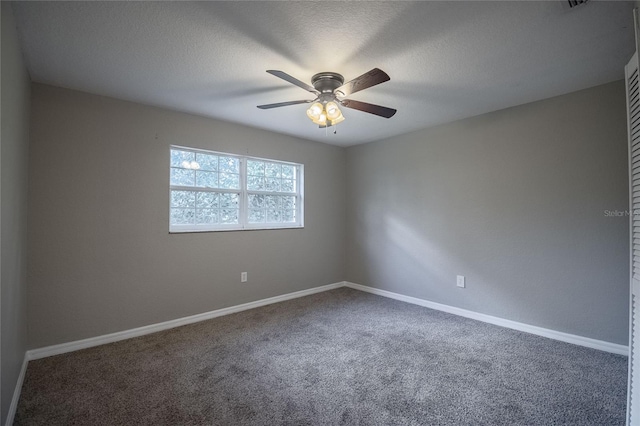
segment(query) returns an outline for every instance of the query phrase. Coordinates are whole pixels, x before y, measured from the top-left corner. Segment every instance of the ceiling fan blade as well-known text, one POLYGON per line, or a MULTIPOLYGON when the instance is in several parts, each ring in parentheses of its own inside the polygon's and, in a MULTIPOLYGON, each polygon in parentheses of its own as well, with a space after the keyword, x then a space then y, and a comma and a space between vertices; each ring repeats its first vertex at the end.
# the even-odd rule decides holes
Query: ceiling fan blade
POLYGON ((368 72, 344 84, 336 89, 334 92, 340 96, 346 96, 390 80, 390 77, 383 71, 377 68, 374 68, 368 72))
POLYGON ((391 118, 397 111, 397 110, 390 108, 358 101, 352 100, 346 100, 339 101, 343 106, 372 114, 386 118, 391 118))
POLYGON ((267 70, 266 72, 282 79, 299 87, 312 93, 319 94, 319 92, 313 87, 297 79, 282 71, 276 70, 267 70))
POLYGON ((277 103, 261 105, 257 106, 257 108, 264 109, 268 109, 275 108, 292 105, 307 103, 313 102, 313 100, 299 100, 297 101, 293 101, 277 103))

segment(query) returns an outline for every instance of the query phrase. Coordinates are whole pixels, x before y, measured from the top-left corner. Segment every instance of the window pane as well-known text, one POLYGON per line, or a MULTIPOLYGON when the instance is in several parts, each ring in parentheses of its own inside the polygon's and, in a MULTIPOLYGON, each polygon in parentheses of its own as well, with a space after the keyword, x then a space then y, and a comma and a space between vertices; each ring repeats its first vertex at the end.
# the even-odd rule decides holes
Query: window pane
POLYGON ((281 211, 279 210, 267 210, 267 222, 271 223, 275 223, 282 222, 282 218, 281 211))
POLYGON ((247 182, 247 188, 248 190, 252 190, 259 191, 264 190, 264 178, 262 177, 249 176, 247 182))
POLYGON ((280 191, 280 179, 274 178, 267 178, 266 181, 266 189, 267 191, 278 192, 280 191))
POLYGON ((225 209, 236 209, 238 208, 238 204, 239 194, 234 194, 222 193, 219 195, 220 201, 220 208, 225 209))
POLYGON ((281 184, 281 188, 279 189, 283 192, 295 192, 294 181, 289 179, 282 179, 281 184))
POLYGON ((196 211, 195 220, 197 224, 213 224, 218 223, 218 209, 200 209, 196 211))
POLYGON ((193 224, 195 216, 195 209, 171 208, 170 215, 170 223, 174 225, 177 224, 193 224))
POLYGON ((248 160, 247 163, 247 174, 249 175, 260 176, 264 176, 265 165, 264 162, 260 161, 252 160, 248 160))
POLYGON ((171 172, 170 183, 171 185, 190 186, 195 186, 195 172, 192 170, 177 168, 171 168, 171 172))
POLYGON ((249 207, 252 208, 259 208, 257 209, 263 208, 264 204, 264 195, 256 195, 250 194, 249 197, 249 207))
POLYGON ((196 208, 217 208, 218 204, 219 194, 214 192, 198 192, 196 198, 196 208))
POLYGON ((189 191, 171 191, 171 207, 195 207, 195 202, 196 196, 195 192, 189 191))
POLYGON ((218 156, 200 153, 196 153, 196 160, 201 170, 210 171, 218 171, 218 156))
POLYGON ((239 169, 239 161, 237 158, 220 156, 219 159, 219 171, 222 172, 232 173, 239 174, 240 170, 239 169))
POLYGON ((282 221, 285 222, 296 222, 295 215, 295 210, 283 210, 282 213, 282 221))
POLYGON ((279 208, 280 206, 280 197, 278 196, 266 196, 265 199, 265 207, 268 209, 274 210, 279 208))
POLYGON ((237 174, 224 173, 220 173, 219 178, 219 188, 224 189, 239 189, 239 175, 237 174))
POLYGON ((218 186, 218 174, 214 172, 198 170, 196 173, 196 186, 202 187, 217 188, 218 186))
POLYGON ((282 164, 282 177, 285 178, 290 179, 294 179, 295 177, 295 167, 291 165, 282 164))
POLYGON ((190 164, 190 162, 195 160, 195 156, 193 152, 179 150, 175 149, 171 149, 170 162, 171 167, 183 167, 182 163, 186 161, 190 164))
POLYGON ((267 177, 270 177, 277 178, 281 177, 281 166, 280 164, 270 163, 265 163, 265 173, 267 177))
POLYGON ((295 209, 295 203, 296 197, 294 196, 282 196, 281 199, 282 205, 280 206, 284 209, 288 209, 292 210, 295 209))
POLYGON ((235 224, 239 223, 238 220, 239 214, 238 210, 225 209, 221 209, 220 212, 219 222, 223 224, 235 224))
POLYGON ((249 223, 263 223, 265 220, 265 211, 261 209, 249 209, 249 223))

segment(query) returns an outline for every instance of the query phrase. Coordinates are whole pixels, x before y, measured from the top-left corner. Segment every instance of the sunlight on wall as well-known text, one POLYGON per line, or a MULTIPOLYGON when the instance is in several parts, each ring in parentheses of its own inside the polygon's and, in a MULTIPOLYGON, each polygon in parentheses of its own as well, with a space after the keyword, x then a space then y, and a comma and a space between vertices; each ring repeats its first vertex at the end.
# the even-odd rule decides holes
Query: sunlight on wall
MULTIPOLYGON (((419 233, 394 217, 384 216, 384 229, 387 239, 405 255, 412 259, 416 264, 430 276, 437 279, 437 282, 444 283, 450 281, 452 277, 450 271, 454 270, 454 265, 459 262, 452 262, 450 253, 445 252, 442 248, 432 244, 419 233)), ((435 282, 430 284, 435 287, 435 282)))
POLYGON ((377 260, 372 266, 375 272, 372 276, 374 281, 384 283, 384 288, 390 291, 406 292, 407 287, 411 288, 413 296, 436 302, 458 306, 483 313, 485 307, 477 295, 482 292, 485 296, 490 294, 495 303, 510 305, 515 302, 516 295, 500 291, 500 287, 483 277, 491 276, 491 271, 483 270, 483 265, 473 265, 446 249, 442 245, 428 239, 416 226, 412 226, 391 215, 383 215, 382 220, 383 225, 380 233, 376 232, 377 237, 368 241, 368 251, 377 260), (452 292, 456 285, 457 274, 467 276, 467 288, 459 288, 452 292))

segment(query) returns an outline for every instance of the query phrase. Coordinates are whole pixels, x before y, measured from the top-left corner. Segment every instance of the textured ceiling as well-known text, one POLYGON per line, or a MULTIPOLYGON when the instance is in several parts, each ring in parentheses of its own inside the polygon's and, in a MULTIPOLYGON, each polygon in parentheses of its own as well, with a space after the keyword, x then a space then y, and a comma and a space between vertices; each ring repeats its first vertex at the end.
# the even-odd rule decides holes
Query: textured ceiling
POLYGON ((293 2, 14 2, 13 7, 29 72, 34 81, 212 117, 341 146, 369 142, 439 124, 590 87, 623 78, 623 68, 634 51, 631 2, 591 2, 569 10, 563 2, 293 2), (255 105, 312 98, 311 94, 264 72, 268 69, 282 70, 307 83, 317 71, 339 72, 349 80, 377 66, 390 74, 391 81, 355 94, 349 98, 396 108, 399 112, 389 120, 346 108, 344 122, 337 126, 337 134, 316 128, 305 115, 306 104, 261 111, 255 105))

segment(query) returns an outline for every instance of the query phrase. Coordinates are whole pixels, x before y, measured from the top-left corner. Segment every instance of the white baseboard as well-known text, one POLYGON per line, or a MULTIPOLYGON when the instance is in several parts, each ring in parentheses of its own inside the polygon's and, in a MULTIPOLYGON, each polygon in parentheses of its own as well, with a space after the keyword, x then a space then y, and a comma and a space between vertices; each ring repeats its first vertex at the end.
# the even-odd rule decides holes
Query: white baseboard
POLYGON ((25 354, 21 368, 16 384, 13 395, 10 405, 5 425, 7 426, 11 426, 13 425, 16 412, 26 372, 29 359, 26 352, 25 354))
POLYGON ((612 353, 628 356, 629 352, 628 346, 608 342, 548 329, 505 319, 434 302, 366 286, 345 281, 344 286, 354 289, 382 296, 441 311, 508 328, 561 341, 612 353))
POLYGON ((338 288, 344 286, 345 282, 339 282, 322 286, 238 305, 195 315, 123 331, 66 343, 35 349, 27 351, 27 360, 33 360, 74 351, 141 336, 165 330, 210 319, 259 307, 338 288))
MULTIPOLYGON (((488 315, 409 296, 349 282, 344 281, 269 298, 182 318, 91 338, 45 347, 27 351, 20 381, 21 386, 27 361, 65 353, 141 336, 230 314, 338 288, 345 286, 354 289, 449 313, 557 340, 604 351, 628 356, 629 352, 628 346, 621 345, 535 326, 488 315)), ((15 405, 19 396, 19 388, 17 398, 14 394, 15 405)))

